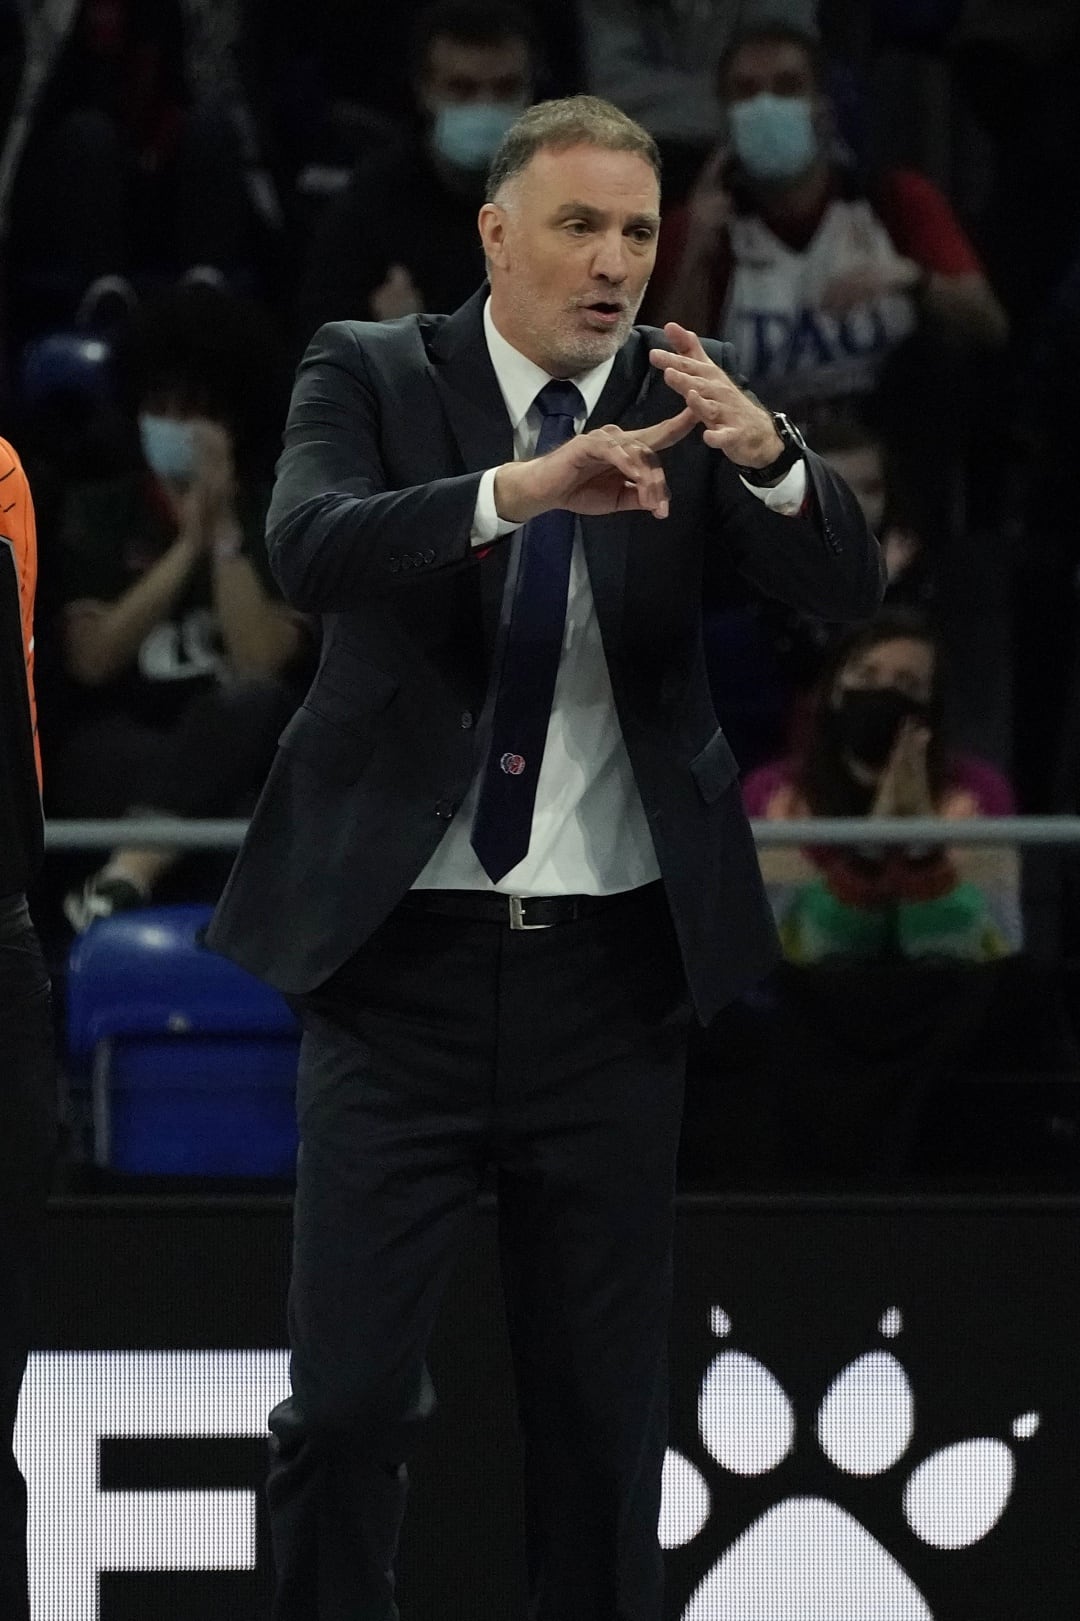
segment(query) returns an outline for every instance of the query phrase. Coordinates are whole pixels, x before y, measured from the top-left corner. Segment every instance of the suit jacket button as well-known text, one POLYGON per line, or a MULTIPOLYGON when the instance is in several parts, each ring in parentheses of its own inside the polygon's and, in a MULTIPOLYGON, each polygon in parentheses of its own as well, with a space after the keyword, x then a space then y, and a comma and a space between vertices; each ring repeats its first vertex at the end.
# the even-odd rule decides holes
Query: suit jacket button
POLYGON ((387 567, 392 572, 398 572, 401 566, 399 558, 395 555, 391 555, 387 560, 387 567))
POLYGON ((437 802, 435 809, 435 813, 438 818, 448 821, 452 819, 457 810, 457 806, 454 802, 444 799, 437 802))
POLYGON ((401 557, 400 564, 402 570, 407 570, 411 569, 413 565, 413 561, 411 556, 406 554, 401 557))
POLYGON ((413 555, 413 563, 418 567, 423 566, 427 559, 424 553, 418 552, 413 555))
POLYGON ((467 730, 472 728, 474 723, 474 717, 472 711, 464 710, 460 717, 460 727, 467 730))
POLYGON ((435 561, 436 554, 433 548, 427 548, 423 554, 423 559, 425 563, 430 564, 435 561))

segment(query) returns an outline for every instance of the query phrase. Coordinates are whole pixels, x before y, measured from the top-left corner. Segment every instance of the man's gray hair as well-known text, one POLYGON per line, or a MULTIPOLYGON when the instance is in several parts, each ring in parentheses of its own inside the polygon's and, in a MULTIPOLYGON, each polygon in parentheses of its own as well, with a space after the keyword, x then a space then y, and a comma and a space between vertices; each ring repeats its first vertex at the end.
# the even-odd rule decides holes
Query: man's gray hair
POLYGON ((539 102, 527 108, 506 133, 492 160, 487 180, 486 199, 492 202, 506 182, 524 170, 537 152, 543 149, 563 150, 576 145, 589 145, 607 150, 636 153, 652 166, 659 182, 661 174, 661 159, 655 140, 644 128, 610 102, 590 95, 577 95, 568 98, 539 102))

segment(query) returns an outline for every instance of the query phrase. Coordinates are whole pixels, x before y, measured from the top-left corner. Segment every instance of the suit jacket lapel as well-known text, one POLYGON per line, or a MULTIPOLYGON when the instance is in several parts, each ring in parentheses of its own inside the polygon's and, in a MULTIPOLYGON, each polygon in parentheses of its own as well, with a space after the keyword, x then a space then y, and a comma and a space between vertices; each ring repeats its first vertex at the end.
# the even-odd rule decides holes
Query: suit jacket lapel
MULTIPOLYGON (((483 309, 489 292, 486 283, 471 299, 440 326, 429 347, 429 370, 451 431, 459 449, 465 471, 478 472, 514 459, 513 430, 490 358, 483 328, 483 309)), ((489 659, 495 643, 511 548, 499 544, 476 570, 486 649, 489 659)))

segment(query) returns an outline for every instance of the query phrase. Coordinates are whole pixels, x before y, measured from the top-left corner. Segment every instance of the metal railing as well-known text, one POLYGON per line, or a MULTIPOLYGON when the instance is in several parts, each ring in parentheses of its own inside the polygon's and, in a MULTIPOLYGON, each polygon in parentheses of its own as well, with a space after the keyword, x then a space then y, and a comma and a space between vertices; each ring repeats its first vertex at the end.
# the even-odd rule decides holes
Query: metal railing
MULTIPOLYGON (((1080 816, 1020 817, 949 820, 933 817, 891 818, 830 818, 777 821, 752 820, 755 841, 762 847, 816 845, 931 845, 946 842, 952 846, 1007 845, 1022 847, 1080 844, 1080 816)), ((110 849, 116 846, 156 848, 171 847, 188 850, 237 849, 249 824, 244 820, 210 820, 134 817, 109 820, 51 820, 46 825, 46 850, 110 849)))

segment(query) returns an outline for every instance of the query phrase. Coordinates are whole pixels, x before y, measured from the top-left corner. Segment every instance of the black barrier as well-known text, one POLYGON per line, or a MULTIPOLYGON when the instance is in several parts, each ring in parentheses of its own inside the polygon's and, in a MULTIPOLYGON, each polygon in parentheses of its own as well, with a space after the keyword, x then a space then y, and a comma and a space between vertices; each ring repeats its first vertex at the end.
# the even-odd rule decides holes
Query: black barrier
MULTIPOLYGON (((697 1198, 681 1201, 672 1357, 672 1430, 660 1533, 668 1552, 668 1617, 676 1621, 1070 1621, 1080 1614, 1080 1266, 1076 1254, 1080 1200, 697 1198)), ((278 1199, 130 1200, 59 1201, 53 1210, 39 1340, 25 1385, 18 1445, 31 1490, 34 1621, 266 1621, 269 1577, 267 1530, 261 1496, 264 1415, 288 1379, 282 1332, 289 1238, 288 1204, 278 1199)), ((413 1621, 519 1621, 524 1616, 517 1444, 496 1273, 493 1210, 484 1208, 447 1300, 430 1361, 442 1403, 418 1458, 399 1574, 402 1615, 413 1621)))

